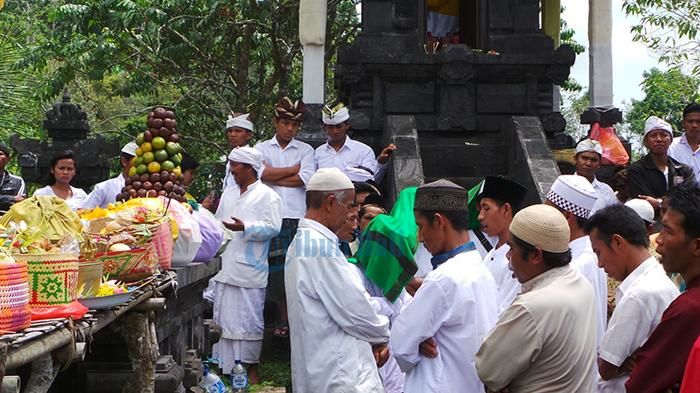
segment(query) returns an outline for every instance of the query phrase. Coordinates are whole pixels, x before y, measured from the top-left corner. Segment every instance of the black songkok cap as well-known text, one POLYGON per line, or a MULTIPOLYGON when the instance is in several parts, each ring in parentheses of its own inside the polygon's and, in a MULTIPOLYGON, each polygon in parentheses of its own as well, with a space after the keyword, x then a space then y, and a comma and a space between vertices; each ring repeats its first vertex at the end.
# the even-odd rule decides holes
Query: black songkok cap
POLYGON ((466 189, 446 179, 441 179, 418 187, 416 193, 414 210, 425 211, 457 211, 468 212, 468 193, 466 189))

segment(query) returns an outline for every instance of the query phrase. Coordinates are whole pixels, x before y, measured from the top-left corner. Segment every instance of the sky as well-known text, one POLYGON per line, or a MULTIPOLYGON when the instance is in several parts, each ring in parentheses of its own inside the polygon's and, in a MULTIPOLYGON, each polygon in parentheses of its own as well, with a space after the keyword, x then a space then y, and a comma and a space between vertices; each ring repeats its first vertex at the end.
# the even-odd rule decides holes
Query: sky
MULTIPOLYGON (((616 107, 623 109, 623 102, 629 103, 631 98, 642 99, 644 95, 639 85, 642 80, 642 73, 654 67, 665 69, 664 65, 659 65, 657 56, 640 43, 633 42, 630 28, 636 21, 627 16, 622 9, 622 0, 612 0, 613 6, 613 34, 612 38, 613 68, 613 101, 616 107)), ((575 32, 575 40, 588 48, 588 0, 562 0, 562 4, 565 8, 562 17, 575 32)), ((570 74, 582 85, 588 87, 588 73, 589 53, 586 51, 578 56, 570 74)))

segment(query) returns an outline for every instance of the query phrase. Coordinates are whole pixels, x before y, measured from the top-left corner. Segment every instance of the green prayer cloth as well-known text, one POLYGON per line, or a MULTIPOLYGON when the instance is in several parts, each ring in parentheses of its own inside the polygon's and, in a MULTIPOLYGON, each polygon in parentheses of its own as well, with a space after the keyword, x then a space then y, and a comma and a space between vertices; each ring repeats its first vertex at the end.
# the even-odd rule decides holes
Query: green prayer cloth
MULTIPOLYGON (((414 259, 414 255, 418 244, 418 229, 413 211, 417 187, 410 187, 401 191, 390 215, 381 214, 374 218, 359 236, 360 245, 356 253, 349 261, 360 266, 366 277, 379 288, 387 299, 392 302, 396 300, 418 269, 414 259)), ((481 186, 481 182, 468 191, 470 218, 470 228, 476 228, 479 224, 475 213, 476 198, 481 186)))

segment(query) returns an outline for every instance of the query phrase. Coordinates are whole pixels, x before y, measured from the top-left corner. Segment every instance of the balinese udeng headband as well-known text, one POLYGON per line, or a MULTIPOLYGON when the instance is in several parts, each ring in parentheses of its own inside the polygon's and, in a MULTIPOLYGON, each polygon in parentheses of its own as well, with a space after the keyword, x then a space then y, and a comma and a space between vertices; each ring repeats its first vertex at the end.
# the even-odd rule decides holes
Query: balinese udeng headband
POLYGON ((288 97, 282 97, 277 103, 275 107, 274 113, 276 118, 281 119, 285 119, 297 121, 303 121, 305 112, 305 103, 301 100, 293 101, 288 97))
POLYGON ((249 118, 249 113, 241 114, 232 113, 228 117, 226 124, 226 128, 227 130, 231 128, 236 127, 244 129, 250 132, 254 132, 254 127, 252 123, 249 118))
POLYGON ((324 124, 329 125, 337 125, 346 122, 350 117, 348 108, 343 105, 343 103, 339 103, 333 107, 326 105, 323 107, 322 114, 322 120, 324 124))

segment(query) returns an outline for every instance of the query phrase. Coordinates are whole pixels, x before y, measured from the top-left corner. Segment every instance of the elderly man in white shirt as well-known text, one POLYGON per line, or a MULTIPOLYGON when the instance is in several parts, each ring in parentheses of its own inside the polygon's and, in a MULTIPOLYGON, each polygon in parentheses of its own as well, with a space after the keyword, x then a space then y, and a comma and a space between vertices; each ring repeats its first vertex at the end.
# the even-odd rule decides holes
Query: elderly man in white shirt
POLYGON ((648 250, 649 241, 647 235, 645 223, 634 210, 626 206, 613 206, 604 209, 593 215, 585 227, 601 264, 608 275, 621 282, 616 291, 616 307, 600 344, 598 353, 599 393, 624 393, 626 380, 631 369, 631 359, 637 349, 642 346, 659 323, 664 311, 680 293, 675 285, 668 277, 663 268, 648 250))
POLYGON ((700 183, 700 104, 694 102, 689 104, 684 108, 682 124, 684 132, 680 137, 675 137, 669 148, 668 153, 669 156, 679 162, 687 165, 692 168, 695 175, 695 180, 700 183))
POLYGON ((468 234, 469 217, 467 190, 447 180, 441 179, 419 187, 416 193, 414 211, 420 237, 426 248, 433 256, 431 260, 434 270, 428 273, 414 297, 394 321, 391 333, 390 347, 399 366, 406 374, 405 393, 431 393, 484 392, 483 386, 479 380, 474 365, 474 356, 483 339, 495 324, 498 306, 497 302, 498 292, 494 279, 484 264, 468 234))
POLYGON ((595 388, 595 328, 596 308, 593 291, 587 281, 570 266, 569 227, 564 217, 555 209, 546 205, 533 205, 522 210, 516 214, 510 226, 509 245, 511 249, 508 254, 511 269, 522 286, 522 292, 500 316, 496 326, 482 344, 476 356, 476 366, 479 376, 490 391, 497 392, 507 390, 511 393, 591 393, 595 388))
POLYGON ((590 182, 581 176, 573 175, 561 175, 555 181, 547 194, 545 203, 558 209, 564 216, 570 228, 570 246, 572 257, 571 266, 587 279, 594 289, 598 312, 596 316, 597 326, 596 343, 600 340, 605 330, 607 319, 607 277, 605 273, 598 265, 597 257, 591 245, 590 238, 586 235, 584 228, 591 211, 597 200, 597 195, 590 182))
POLYGON ((599 141, 590 139, 585 139, 578 143, 576 147, 576 152, 574 157, 576 170, 575 174, 586 178, 592 185, 596 192, 598 198, 590 213, 593 214, 604 207, 620 203, 615 193, 609 185, 600 181, 596 177, 596 173, 601 164, 603 150, 599 141))
POLYGON ((271 240, 269 256, 270 271, 268 287, 268 299, 276 305, 279 316, 273 335, 284 338, 288 336, 288 322, 284 283, 284 268, 286 251, 296 233, 299 220, 306 212, 305 187, 315 171, 313 158, 314 150, 310 145, 295 139, 304 118, 304 106, 301 100, 295 102, 284 96, 275 106, 273 121, 276 133, 273 138, 259 143, 254 147, 262 152, 264 168, 260 179, 278 194, 284 202, 282 209, 282 227, 279 235, 271 240))
POLYGON ((324 168, 318 170, 307 183, 306 191, 307 211, 287 252, 285 283, 289 314, 291 353, 292 383, 294 393, 338 392, 353 393, 384 393, 377 367, 383 365, 388 358, 389 322, 387 318, 376 313, 353 265, 348 262, 340 250, 338 238, 335 234, 345 222, 349 214, 355 210, 355 192, 351 180, 337 168, 324 168))
POLYGON ((350 138, 347 134, 350 127, 349 122, 350 116, 348 108, 341 103, 334 107, 324 106, 322 117, 323 128, 327 136, 327 142, 318 147, 315 151, 314 157, 316 168, 323 168, 334 167, 339 169, 344 173, 354 182, 363 182, 369 180, 380 182, 386 169, 386 165, 391 155, 396 149, 395 145, 391 144, 384 148, 376 159, 371 148, 365 144, 350 138))
POLYGON ((99 207, 103 208, 112 203, 116 202, 116 197, 121 191, 125 184, 125 181, 131 167, 131 161, 136 155, 136 151, 139 146, 133 142, 129 142, 122 148, 120 158, 120 163, 122 167, 122 172, 117 176, 102 182, 95 185, 92 192, 80 203, 79 208, 88 209, 99 207))
POLYGON ((230 230, 234 232, 233 237, 222 255, 222 269, 212 280, 214 284, 214 320, 222 329, 222 337, 213 350, 224 375, 230 373, 236 362, 241 362, 248 366, 248 376, 251 384, 258 383, 257 367, 259 363, 264 329, 263 312, 268 274, 268 265, 267 261, 269 241, 278 234, 281 226, 281 199, 275 192, 257 178, 262 169, 262 154, 256 149, 249 147, 242 147, 232 150, 228 157, 232 174, 237 186, 226 188, 215 215, 230 230))

